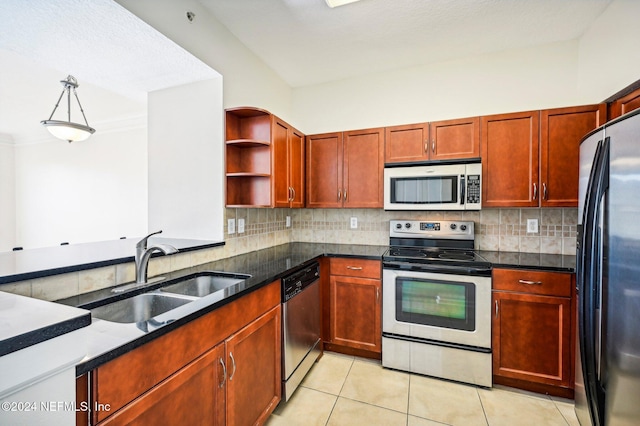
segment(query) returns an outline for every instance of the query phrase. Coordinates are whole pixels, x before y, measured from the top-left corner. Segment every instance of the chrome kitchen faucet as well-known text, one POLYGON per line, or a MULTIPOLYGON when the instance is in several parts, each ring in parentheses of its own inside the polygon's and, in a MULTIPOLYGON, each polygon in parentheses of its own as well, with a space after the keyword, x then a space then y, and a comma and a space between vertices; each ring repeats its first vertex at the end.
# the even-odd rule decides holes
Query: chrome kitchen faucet
POLYGON ((154 251, 161 252, 167 255, 178 253, 178 249, 168 244, 155 244, 147 248, 147 242, 148 238, 154 235, 162 233, 162 230, 151 233, 140 240, 136 245, 135 263, 136 267, 136 284, 147 284, 147 272, 149 260, 154 251))

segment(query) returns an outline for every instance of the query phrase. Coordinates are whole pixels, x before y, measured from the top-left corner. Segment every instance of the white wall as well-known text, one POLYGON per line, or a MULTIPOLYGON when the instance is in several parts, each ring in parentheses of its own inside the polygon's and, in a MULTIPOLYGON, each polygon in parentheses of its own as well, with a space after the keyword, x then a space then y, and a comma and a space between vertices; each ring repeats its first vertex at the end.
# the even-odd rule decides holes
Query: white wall
POLYGON ((15 170, 16 174, 16 244, 28 248, 54 246, 64 242, 76 243, 117 239, 123 236, 140 236, 147 230, 147 134, 145 126, 136 126, 124 129, 97 132, 84 142, 70 143, 52 138, 45 142, 16 146, 15 170))
POLYGON ((238 106, 254 106, 263 108, 285 119, 291 116, 291 88, 270 68, 241 42, 196 0, 115 0, 120 4, 214 69, 223 76, 223 108, 238 106), (187 10, 195 13, 195 20, 190 23, 185 16, 187 10))
POLYGON ((640 26, 637 21, 640 16, 640 1, 634 0, 615 0, 582 36, 579 45, 579 91, 582 99, 587 100, 593 98, 603 100, 607 98, 640 78, 640 26))
POLYGON ((318 85, 294 89, 293 103, 294 121, 303 132, 310 134, 323 132, 393 125, 535 109, 575 105, 578 99, 576 78, 578 65, 577 50, 577 40, 543 46, 472 57, 455 61, 380 73, 318 85))
POLYGON ((223 141, 224 116, 222 104, 222 79, 218 78, 148 93, 149 120, 148 124, 149 140, 148 145, 149 183, 149 231, 163 230, 163 237, 223 240, 223 208, 224 204, 223 175, 224 168, 223 141))
POLYGON ((15 227, 15 157, 13 144, 8 140, 4 140, 0 136, 0 252, 7 251, 16 246, 15 239, 16 234, 15 227))

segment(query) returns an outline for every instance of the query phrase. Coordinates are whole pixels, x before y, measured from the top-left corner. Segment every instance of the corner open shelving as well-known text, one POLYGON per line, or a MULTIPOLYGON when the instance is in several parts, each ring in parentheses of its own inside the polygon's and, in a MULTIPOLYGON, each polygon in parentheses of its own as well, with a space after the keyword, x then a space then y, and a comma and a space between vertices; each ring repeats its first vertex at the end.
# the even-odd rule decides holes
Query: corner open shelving
POLYGON ((226 203, 227 207, 272 207, 272 160, 271 129, 272 115, 267 111, 257 108, 245 107, 226 109, 226 174, 227 186, 226 203))

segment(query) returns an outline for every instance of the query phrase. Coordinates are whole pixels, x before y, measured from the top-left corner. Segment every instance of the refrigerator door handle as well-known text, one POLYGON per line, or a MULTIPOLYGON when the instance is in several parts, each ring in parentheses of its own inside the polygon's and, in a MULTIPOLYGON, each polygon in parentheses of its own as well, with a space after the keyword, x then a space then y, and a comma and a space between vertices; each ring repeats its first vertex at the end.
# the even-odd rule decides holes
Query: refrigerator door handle
POLYGON ((600 302, 602 293, 600 276, 601 272, 602 245, 600 235, 600 218, 603 213, 603 199, 608 187, 609 142, 607 138, 599 142, 595 153, 594 166, 591 171, 585 202, 584 221, 580 255, 578 259, 578 270, 580 287, 579 304, 579 340, 582 366, 584 371, 585 389, 591 414, 592 421, 595 426, 600 426, 603 420, 604 396, 604 391, 599 380, 602 375, 602 367, 600 357, 601 343, 598 339, 601 314, 603 306, 600 302))

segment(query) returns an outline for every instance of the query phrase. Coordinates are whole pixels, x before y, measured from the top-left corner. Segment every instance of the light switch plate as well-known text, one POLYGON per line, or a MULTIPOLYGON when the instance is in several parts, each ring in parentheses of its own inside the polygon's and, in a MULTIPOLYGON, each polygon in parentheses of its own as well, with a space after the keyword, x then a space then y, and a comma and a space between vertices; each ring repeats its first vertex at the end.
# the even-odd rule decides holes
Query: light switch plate
POLYGON ((286 216, 286 228, 291 227, 291 218, 290 216, 286 216))
POLYGON ((238 233, 244 233, 245 231, 245 220, 244 218, 240 218, 239 220, 238 218, 238 233))
POLYGON ((538 233, 538 219, 527 219, 527 233, 538 233))
POLYGON ((357 229, 358 227, 358 222, 357 217, 351 217, 350 220, 350 228, 353 229, 357 229))
POLYGON ((235 219, 228 219, 228 234, 235 234, 235 219))

